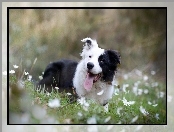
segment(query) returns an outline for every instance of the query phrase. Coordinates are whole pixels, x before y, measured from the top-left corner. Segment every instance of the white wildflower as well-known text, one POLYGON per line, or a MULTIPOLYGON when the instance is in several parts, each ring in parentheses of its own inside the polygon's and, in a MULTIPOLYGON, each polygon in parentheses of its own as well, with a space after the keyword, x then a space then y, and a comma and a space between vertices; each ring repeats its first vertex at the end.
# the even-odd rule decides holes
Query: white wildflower
POLYGON ((153 87, 157 87, 158 86, 158 82, 155 82, 150 85, 153 87))
POLYGON ((88 107, 84 106, 83 105, 83 110, 88 111, 88 107))
POLYGON ((85 97, 81 97, 81 98, 77 100, 79 104, 81 104, 83 106, 89 107, 89 103, 87 102, 86 101, 85 97))
POLYGON ((45 94, 48 96, 50 96, 50 93, 48 92, 45 94))
POLYGON ((60 100, 56 98, 52 100, 51 99, 48 103, 48 106, 52 108, 60 107, 60 100))
POLYGON ((160 114, 156 113, 155 117, 158 121, 160 119, 159 116, 159 115, 160 114))
POLYGON ((14 65, 13 66, 15 69, 19 67, 20 66, 14 65))
POLYGON ((106 124, 111 118, 111 116, 107 117, 104 121, 106 124))
POLYGON ((101 90, 101 91, 96 94, 98 95, 102 95, 104 92, 104 90, 101 90))
POLYGON ((138 93, 136 94, 141 95, 142 95, 143 91, 142 89, 138 89, 138 93))
POLYGON ((125 96, 122 101, 124 104, 124 105, 128 106, 129 104, 129 106, 134 104, 136 102, 134 101, 127 101, 125 98, 125 96))
POLYGON ((117 93, 119 93, 119 89, 117 87, 114 91, 115 96, 116 95, 120 95, 117 93))
POLYGON ((172 100, 172 96, 168 95, 167 96, 167 102, 171 102, 172 100))
POLYGON ((133 123, 137 121, 138 117, 139 116, 135 116, 131 121, 130 123, 133 123))
POLYGON ((73 95, 71 93, 67 93, 67 95, 73 95))
POLYGON ((140 70, 136 69, 135 72, 138 76, 142 76, 142 72, 140 70))
POLYGON ((128 75, 126 74, 123 75, 124 80, 127 80, 128 79, 128 75))
POLYGON ((149 114, 142 106, 140 106, 140 110, 143 115, 145 116, 149 114))
POLYGON ((155 75, 157 73, 155 71, 151 71, 151 75, 155 75))
POLYGON ((154 107, 155 107, 159 104, 153 104, 155 105, 151 105, 154 107))
POLYGON ((138 93, 138 89, 137 86, 134 86, 133 88, 133 92, 137 97, 138 93))
POLYGON ((83 116, 81 112, 78 112, 77 115, 81 117, 82 116, 83 116))
POLYGON ((148 76, 146 75, 144 75, 143 80, 146 81, 148 80, 148 76))
POLYGON ((31 81, 32 77, 32 75, 28 75, 28 79, 26 80, 31 81))
POLYGON ((3 71, 3 75, 7 75, 7 71, 3 71))
POLYGON ((145 86, 148 87, 151 85, 147 82, 145 82, 145 86))
POLYGON ((60 87, 56 87, 54 88, 58 90, 59 88, 60 87))
POLYGON ((144 89, 144 93, 147 94, 148 94, 149 90, 148 92, 148 89, 144 89))
POLYGON ((117 114, 120 115, 120 111, 124 108, 120 107, 118 108, 117 109, 117 114))
POLYGON ((10 70, 9 72, 10 74, 14 74, 16 72, 14 70, 10 70))
POLYGON ((129 86, 129 84, 123 84, 123 92, 126 92, 126 88, 130 87, 129 86))
POLYGON ((138 125, 135 130, 135 132, 140 130, 141 128, 142 130, 143 125, 138 125))
POLYGON ((164 92, 158 92, 157 95, 158 98, 163 98, 165 94, 164 92))
POLYGON ((152 104, 149 100, 148 103, 149 105, 153 105, 152 104))
POLYGON ((25 76, 26 75, 30 74, 28 72, 24 72, 25 76))
POLYGON ((19 89, 23 89, 25 85, 25 83, 21 80, 20 79, 17 83, 19 89))
POLYGON ((142 81, 138 81, 134 83, 134 86, 138 87, 141 82, 142 81))
POLYGON ((39 79, 42 80, 44 78, 41 76, 39 76, 39 79))
POLYGON ((94 116, 87 119, 87 124, 96 124, 96 118, 94 116))

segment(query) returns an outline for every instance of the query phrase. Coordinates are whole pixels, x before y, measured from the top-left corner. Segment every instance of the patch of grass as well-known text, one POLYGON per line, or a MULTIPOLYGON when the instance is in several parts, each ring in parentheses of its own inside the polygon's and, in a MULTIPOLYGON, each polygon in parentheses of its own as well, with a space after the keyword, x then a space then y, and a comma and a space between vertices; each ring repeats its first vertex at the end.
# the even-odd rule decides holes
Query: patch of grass
POLYGON ((149 79, 144 81, 142 77, 135 79, 131 79, 131 78, 123 80, 124 83, 120 84, 121 88, 115 88, 115 92, 112 99, 109 102, 109 108, 108 112, 105 112, 104 107, 90 100, 87 100, 87 103, 89 103, 89 107, 86 107, 77 102, 70 103, 67 93, 61 93, 53 92, 49 93, 37 92, 34 88, 34 84, 26 79, 23 81, 24 85, 23 88, 19 88, 19 81, 13 74, 9 79, 10 87, 11 91, 9 112, 21 115, 21 112, 28 113, 30 120, 24 123, 34 123, 38 124, 46 120, 51 120, 47 117, 53 117, 55 121, 54 123, 58 123, 65 124, 69 123, 72 124, 85 124, 89 123, 106 124, 166 124, 166 101, 165 84, 156 81, 149 77, 149 79), (38 106, 42 109, 47 112, 41 119, 36 118, 32 111, 32 107, 38 106), (60 106, 56 108, 52 108, 48 106, 49 101, 56 98, 60 100, 60 106), (25 102, 25 95, 31 99, 26 104, 25 102), (30 109, 24 109, 25 105, 31 107, 30 109), (141 107, 145 112, 141 111, 141 107), (90 119, 95 121, 89 121, 90 119), (132 101, 134 103, 129 103, 132 101))

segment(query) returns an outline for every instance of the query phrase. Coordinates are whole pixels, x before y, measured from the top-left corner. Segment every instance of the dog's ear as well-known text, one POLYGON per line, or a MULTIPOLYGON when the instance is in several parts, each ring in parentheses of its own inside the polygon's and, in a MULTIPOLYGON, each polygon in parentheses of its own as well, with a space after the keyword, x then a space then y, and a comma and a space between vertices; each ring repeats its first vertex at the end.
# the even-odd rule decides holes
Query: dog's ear
POLYGON ((94 47, 98 47, 98 45, 96 41, 97 40, 94 40, 90 38, 87 37, 87 38, 82 39, 81 41, 85 43, 84 47, 82 48, 88 50, 94 47))
POLYGON ((116 52, 118 51, 112 50, 107 50, 109 57, 109 58, 112 64, 113 63, 114 65, 121 64, 121 58, 120 53, 116 52))

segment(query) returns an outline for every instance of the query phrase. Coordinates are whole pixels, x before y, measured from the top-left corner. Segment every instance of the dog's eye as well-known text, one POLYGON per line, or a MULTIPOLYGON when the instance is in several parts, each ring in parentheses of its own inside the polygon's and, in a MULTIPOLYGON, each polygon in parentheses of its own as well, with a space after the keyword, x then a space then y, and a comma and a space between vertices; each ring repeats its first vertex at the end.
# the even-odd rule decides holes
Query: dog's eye
POLYGON ((105 61, 103 59, 99 61, 102 63, 105 61))
POLYGON ((90 59, 92 56, 89 56, 90 59))

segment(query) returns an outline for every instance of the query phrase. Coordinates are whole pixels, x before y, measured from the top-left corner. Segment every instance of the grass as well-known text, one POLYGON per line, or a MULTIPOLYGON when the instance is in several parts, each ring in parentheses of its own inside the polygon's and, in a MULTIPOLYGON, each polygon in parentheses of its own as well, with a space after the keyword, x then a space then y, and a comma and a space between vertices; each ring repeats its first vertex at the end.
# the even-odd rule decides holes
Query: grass
POLYGON ((32 81, 27 80, 27 77, 23 78, 23 87, 19 86, 19 80, 14 74, 10 74, 9 81, 11 91, 9 104, 10 122, 20 124, 20 123, 25 124, 25 123, 30 124, 38 124, 42 123, 46 124, 50 123, 52 124, 56 123, 65 124, 89 124, 93 123, 100 124, 166 124, 166 97, 165 86, 162 82, 158 82, 154 80, 152 75, 145 79, 143 75, 139 77, 133 77, 137 73, 133 73, 128 79, 123 79, 119 89, 115 86, 115 92, 112 99, 109 102, 109 108, 107 113, 104 109, 102 105, 97 104, 91 100, 86 100, 90 107, 82 105, 78 102, 70 103, 68 96, 71 96, 66 93, 59 93, 55 92, 49 93, 38 92, 34 89, 34 85, 32 81), (56 98, 60 100, 60 106, 56 108, 52 108, 48 105, 49 101, 53 100, 56 98), (23 121, 24 115, 27 115, 27 120, 23 121), (140 106, 144 111, 140 111, 140 106), (19 118, 16 121, 16 115, 19 118), (131 105, 130 101, 134 101, 131 105), (36 107, 37 109, 33 109, 36 107))

